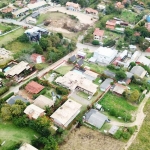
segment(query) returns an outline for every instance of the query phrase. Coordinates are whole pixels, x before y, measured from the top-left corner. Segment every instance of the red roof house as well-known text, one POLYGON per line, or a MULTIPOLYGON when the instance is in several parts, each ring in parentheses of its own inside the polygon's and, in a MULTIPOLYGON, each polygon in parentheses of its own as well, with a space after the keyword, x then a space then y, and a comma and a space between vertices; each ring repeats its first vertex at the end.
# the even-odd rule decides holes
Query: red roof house
POLYGON ((45 61, 45 57, 44 56, 39 54, 34 53, 31 55, 31 59, 35 62, 38 63, 37 60, 39 57, 41 59, 41 63, 44 63, 45 61))
POLYGON ((104 35, 104 30, 100 30, 99 28, 95 28, 95 30, 93 34, 94 36, 94 40, 101 40, 104 35))
POLYGON ((150 47, 148 48, 147 48, 145 52, 150 52, 150 47))
POLYGON ((108 20, 106 23, 106 28, 113 30, 115 29, 116 24, 116 20, 108 20))
POLYGON ((91 8, 86 8, 85 11, 87 14, 93 14, 97 15, 98 13, 98 11, 91 8))
POLYGON ((124 8, 124 6, 121 2, 117 2, 115 5, 116 8, 120 9, 124 8))
POLYGON ((44 86, 41 85, 34 81, 29 82, 26 86, 25 89, 26 90, 31 93, 36 94, 40 92, 40 91, 44 89, 44 86))

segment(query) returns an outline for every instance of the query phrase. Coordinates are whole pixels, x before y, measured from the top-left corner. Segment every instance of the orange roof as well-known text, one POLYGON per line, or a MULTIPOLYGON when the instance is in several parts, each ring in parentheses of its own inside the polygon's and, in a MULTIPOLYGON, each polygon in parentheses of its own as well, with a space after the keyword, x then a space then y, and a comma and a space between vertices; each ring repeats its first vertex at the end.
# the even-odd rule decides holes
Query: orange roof
POLYGON ((106 28, 113 29, 114 29, 116 24, 116 20, 108 20, 106 23, 106 28))
POLYGON ((110 25, 106 25, 106 28, 108 28, 112 30, 116 29, 115 28, 115 26, 110 25))
POLYGON ((98 14, 98 11, 91 8, 86 8, 85 10, 89 13, 93 13, 98 14))
POLYGON ((80 7, 78 3, 77 4, 72 2, 68 2, 67 1, 66 6, 71 6, 76 8, 80 7))
POLYGON ((31 58, 35 63, 37 58, 39 56, 41 56, 42 62, 45 62, 45 57, 44 56, 39 54, 33 53, 31 56, 31 58))
POLYGON ((32 81, 28 83, 25 88, 28 92, 35 94, 39 93, 40 91, 44 89, 44 86, 41 85, 34 81, 32 81))
POLYGON ((118 2, 114 5, 118 8, 124 8, 124 4, 123 6, 121 2, 118 2))
POLYGON ((100 30, 99 28, 95 28, 95 30, 93 34, 96 36, 103 36, 104 34, 104 30, 100 30))
POLYGON ((0 12, 6 13, 14 11, 13 10, 13 8, 9 7, 4 9, 0 12))

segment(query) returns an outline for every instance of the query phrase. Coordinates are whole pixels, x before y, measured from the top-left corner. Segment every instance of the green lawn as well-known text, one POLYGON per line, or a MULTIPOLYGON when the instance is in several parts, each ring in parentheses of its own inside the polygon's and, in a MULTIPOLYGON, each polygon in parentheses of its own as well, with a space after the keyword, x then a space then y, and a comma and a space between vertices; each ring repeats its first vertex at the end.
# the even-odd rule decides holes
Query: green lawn
POLYGON ((77 94, 79 96, 85 99, 89 99, 88 98, 89 95, 86 93, 82 91, 78 91, 77 94))
POLYGON ((111 115, 117 117, 123 117, 121 118, 129 121, 131 121, 132 117, 131 118, 131 113, 136 110, 136 107, 132 105, 123 97, 118 96, 110 92, 106 94, 99 102, 103 107, 105 111, 106 111, 111 115))
MULTIPOLYGON (((23 34, 24 33, 24 29, 22 28, 19 29, 14 31, 6 35, 2 36, 0 36, 0 47, 3 45, 9 44, 8 43, 13 41, 23 34)), ((16 49, 18 49, 17 45, 15 48, 16 49)))
POLYGON ((73 65, 64 65, 66 66, 61 66, 55 70, 57 72, 63 75, 64 75, 72 69, 73 69, 73 65))
POLYGON ((104 73, 102 72, 107 68, 105 66, 101 66, 97 64, 85 62, 84 60, 84 66, 86 66, 90 67, 91 70, 100 74, 104 73))
POLYGON ((122 12, 119 18, 127 22, 131 23, 135 23, 137 14, 133 12, 126 10, 122 11, 122 12))
POLYGON ((31 143, 31 140, 36 138, 34 137, 39 135, 36 132, 29 128, 23 128, 17 127, 11 123, 5 122, 0 122, 0 139, 3 141, 1 142, 5 141, 5 143, 0 149, 3 150, 7 150, 11 145, 15 144, 15 143, 20 141, 24 143, 27 142, 27 143, 31 143))
POLYGON ((0 29, 2 32, 8 28, 12 28, 10 29, 12 30, 16 28, 20 26, 18 26, 13 24, 4 23, 0 23, 0 29))

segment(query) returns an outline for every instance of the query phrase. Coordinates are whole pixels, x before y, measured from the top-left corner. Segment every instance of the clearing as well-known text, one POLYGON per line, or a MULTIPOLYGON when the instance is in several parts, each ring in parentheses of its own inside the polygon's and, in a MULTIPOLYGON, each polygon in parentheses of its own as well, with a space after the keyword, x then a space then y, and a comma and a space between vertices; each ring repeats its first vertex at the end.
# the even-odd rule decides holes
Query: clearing
POLYGON ((7 150, 11 145, 15 144, 15 143, 20 141, 23 142, 31 143, 31 140, 35 139, 35 136, 39 136, 38 135, 36 132, 29 128, 23 128, 17 127, 11 123, 7 122, 3 123, 5 122, 0 122, 0 139, 3 141, 1 142, 5 141, 5 143, 1 148, 1 150, 7 150))
POLYGON ((124 143, 120 141, 114 139, 99 132, 98 132, 83 126, 79 128, 72 131, 72 132, 69 136, 66 143, 64 145, 60 146, 60 150, 121 150, 124 145, 124 143))

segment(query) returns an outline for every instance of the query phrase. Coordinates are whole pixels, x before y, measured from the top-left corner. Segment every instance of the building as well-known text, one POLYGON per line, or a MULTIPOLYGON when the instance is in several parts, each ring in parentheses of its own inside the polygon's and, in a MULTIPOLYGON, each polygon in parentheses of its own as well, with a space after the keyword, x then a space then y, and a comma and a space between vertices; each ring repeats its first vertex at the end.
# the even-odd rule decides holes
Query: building
POLYGON ((66 4, 66 8, 67 10, 76 11, 80 11, 80 5, 78 3, 68 2, 66 4))
POLYGON ((44 1, 38 1, 38 2, 31 4, 33 3, 28 4, 27 7, 31 10, 35 10, 40 8, 48 4, 44 1))
POLYGON ((72 91, 76 90, 80 90, 90 95, 94 95, 96 93, 97 89, 98 86, 92 82, 93 81, 87 79, 83 74, 80 74, 74 71, 70 71, 63 76, 64 77, 60 76, 55 80, 56 83, 61 85, 71 90, 72 91))
POLYGON ((147 73, 147 72, 148 71, 144 70, 145 69, 140 66, 135 66, 130 70, 130 74, 131 73, 137 76, 137 77, 144 78, 147 73))
POLYGON ((27 13, 29 9, 30 8, 24 7, 26 8, 19 9, 16 11, 12 12, 14 18, 17 18, 21 16, 25 16, 27 13))
POLYGON ((85 13, 94 15, 98 15, 98 11, 94 9, 90 8, 86 8, 85 11, 85 13))
POLYGON ((119 127, 114 125, 113 125, 108 132, 112 135, 113 135, 118 131, 119 127))
POLYGON ((99 130, 103 125, 108 119, 108 117, 104 115, 97 110, 95 109, 91 109, 90 111, 85 114, 85 122, 86 122, 91 125, 97 127, 99 130))
POLYGON ((149 23, 145 23, 145 26, 150 33, 150 23, 148 22, 149 23))
POLYGON ((45 106, 52 107, 54 105, 54 101, 48 98, 43 95, 39 95, 34 101, 34 105, 35 105, 43 109, 45 109, 45 106))
POLYGON ((17 10, 17 8, 12 5, 7 7, 6 7, 1 10, 2 13, 8 13, 13 12, 17 10))
POLYGON ((69 60, 70 62, 75 63, 77 60, 76 56, 74 55, 70 57, 69 60))
POLYGON ((27 103, 29 101, 27 100, 21 96, 19 95, 15 95, 17 96, 13 96, 6 101, 9 105, 11 105, 16 104, 14 103, 18 100, 21 100, 22 102, 27 103))
POLYGON ((26 23, 32 24, 36 24, 37 22, 37 20, 36 19, 31 17, 27 17, 26 19, 26 23))
POLYGON ((78 57, 84 59, 86 57, 86 53, 81 51, 78 51, 77 54, 78 57))
POLYGON ((65 103, 54 112, 50 117, 53 119, 54 123, 60 127, 65 128, 69 127, 68 126, 73 120, 80 112, 80 108, 81 110, 82 105, 70 99, 68 99, 65 103))
POLYGON ((102 40, 104 36, 104 30, 100 30, 99 28, 95 28, 95 30, 93 34, 94 36, 94 40, 102 41, 102 40))
POLYGON ((25 143, 17 150, 38 150, 38 149, 27 143, 25 143))
POLYGON ((83 73, 86 77, 86 78, 93 81, 94 80, 98 77, 98 74, 92 71, 88 70, 87 70, 83 73))
POLYGON ((136 46, 134 45, 129 45, 129 49, 132 51, 135 51, 136 50, 136 46))
POLYGON ((77 67, 82 67, 84 63, 84 60, 82 58, 78 60, 77 63, 77 67))
POLYGON ((103 4, 98 4, 97 7, 98 10, 101 11, 105 10, 106 6, 103 4))
POLYGON ((124 5, 120 2, 116 2, 115 7, 118 9, 123 9, 124 7, 124 5))
POLYGON ((102 82, 102 84, 100 86, 100 90, 105 92, 107 90, 111 87, 111 83, 113 82, 113 79, 107 78, 107 80, 106 78, 104 82, 102 82))
POLYGON ((31 60, 36 63, 44 63, 45 61, 45 57, 44 56, 39 54, 33 53, 31 56, 31 60))
POLYGON ((31 119, 36 119, 41 116, 45 115, 44 111, 45 113, 45 111, 46 110, 42 109, 39 107, 33 104, 29 104, 31 105, 28 105, 24 111, 25 114, 31 119))
POLYGON ((150 59, 148 59, 148 58, 144 56, 140 56, 136 61, 137 64, 142 64, 148 66, 150 66, 150 59))
POLYGON ((116 25, 116 20, 108 20, 106 23, 106 28, 112 30, 114 30, 116 25))
POLYGON ((31 17, 33 18, 37 18, 40 14, 38 11, 33 13, 32 13, 31 17))
POLYGON ((29 82, 25 87, 25 90, 29 92, 29 93, 36 94, 37 94, 44 89, 44 86, 41 85, 34 81, 29 82))
POLYGON ((11 68, 7 69, 7 70, 4 74, 7 78, 11 78, 12 77, 17 81, 19 82, 20 81, 24 78, 23 77, 21 74, 22 73, 30 70, 31 72, 32 70, 31 66, 26 62, 22 61, 21 62, 15 65, 11 68))
POLYGON ((125 91, 126 89, 127 91, 127 87, 121 84, 117 83, 115 83, 115 86, 112 91, 118 95, 122 95, 125 91))
POLYGON ((114 59, 116 56, 118 52, 117 50, 113 50, 110 48, 104 47, 100 47, 96 50, 95 51, 93 57, 97 59, 95 60, 99 63, 107 64, 107 65, 111 63, 114 59))
POLYGON ((115 79, 116 74, 113 72, 109 70, 104 70, 103 74, 108 77, 113 79, 114 77, 115 79))

